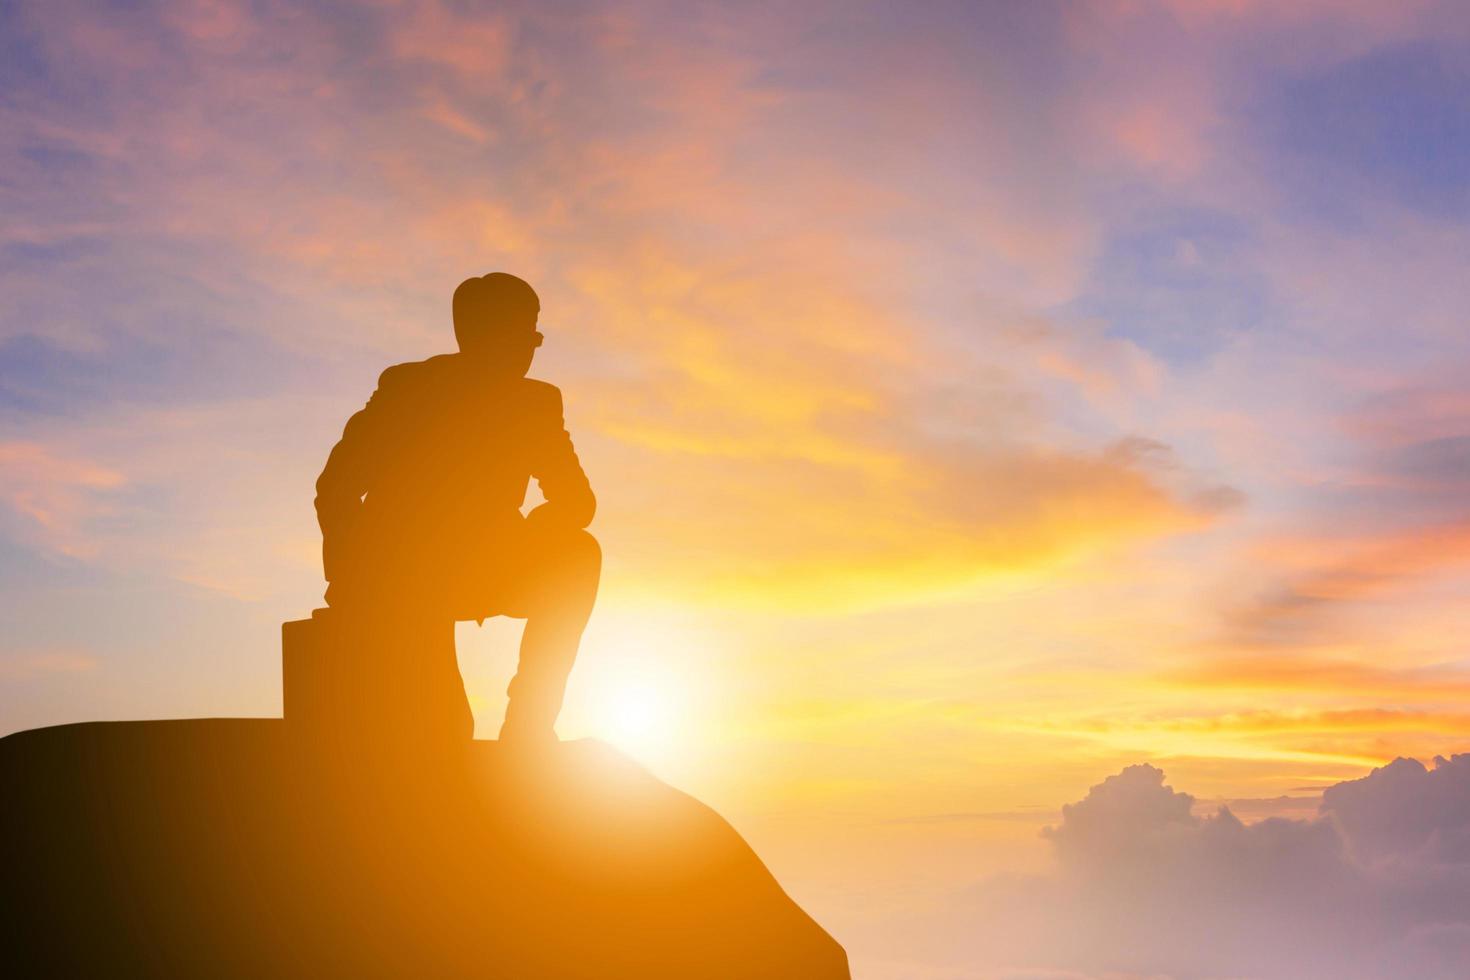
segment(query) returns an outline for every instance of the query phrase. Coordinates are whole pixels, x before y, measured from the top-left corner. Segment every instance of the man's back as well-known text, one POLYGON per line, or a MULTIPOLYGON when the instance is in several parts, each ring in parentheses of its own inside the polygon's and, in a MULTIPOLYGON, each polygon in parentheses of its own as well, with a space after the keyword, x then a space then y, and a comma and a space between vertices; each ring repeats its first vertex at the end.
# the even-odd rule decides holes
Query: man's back
MULTIPOLYGON (((387 368, 367 406, 349 420, 317 483, 317 510, 324 529, 343 530, 355 564, 365 559, 385 570, 413 574, 443 562, 445 555, 466 545, 493 546, 496 536, 518 521, 530 477, 536 478, 549 507, 569 526, 586 527, 596 503, 564 426, 560 390, 541 381, 485 372, 476 360, 455 353, 387 368)), ((342 557, 327 554, 327 578, 337 581, 342 557)))

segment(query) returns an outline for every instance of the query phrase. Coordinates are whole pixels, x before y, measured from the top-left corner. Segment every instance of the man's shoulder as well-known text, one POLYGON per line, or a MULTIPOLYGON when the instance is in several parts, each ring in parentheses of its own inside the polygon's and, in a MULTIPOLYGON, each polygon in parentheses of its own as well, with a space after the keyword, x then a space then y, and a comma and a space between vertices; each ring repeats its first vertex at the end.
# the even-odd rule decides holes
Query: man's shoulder
MULTIPOLYGON (((378 394, 389 393, 390 400, 396 392, 411 396, 414 391, 442 391, 444 386, 471 379, 462 370, 464 363, 459 355, 445 353, 420 361, 407 362, 391 366, 381 373, 378 384, 378 394)), ((511 387, 522 404, 535 410, 560 413, 562 404, 562 393, 556 385, 533 378, 522 378, 513 380, 511 387)))
POLYGON ((537 379, 526 378, 521 380, 524 402, 534 414, 552 421, 561 421, 564 412, 562 392, 557 386, 537 379))
POLYGON ((550 383, 532 378, 523 378, 522 383, 525 387, 528 397, 549 403, 561 404, 562 394, 558 387, 550 383))
POLYGON ((456 355, 442 354, 419 361, 406 362, 390 366, 380 374, 378 385, 379 390, 423 383, 431 383, 437 378, 454 369, 456 355))

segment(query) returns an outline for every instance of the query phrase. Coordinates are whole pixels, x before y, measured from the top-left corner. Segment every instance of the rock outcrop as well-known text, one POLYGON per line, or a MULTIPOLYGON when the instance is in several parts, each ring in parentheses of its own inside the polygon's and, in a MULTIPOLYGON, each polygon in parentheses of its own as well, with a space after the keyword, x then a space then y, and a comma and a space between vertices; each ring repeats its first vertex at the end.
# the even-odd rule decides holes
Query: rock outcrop
POLYGON ((12 976, 363 977, 637 978, 847 978, 846 958, 840 946, 790 899, 740 836, 717 814, 598 742, 561 743, 538 752, 512 751, 488 741, 429 751, 294 737, 280 720, 221 720, 92 723, 37 730, 0 738, 0 854, 4 955, 12 976))

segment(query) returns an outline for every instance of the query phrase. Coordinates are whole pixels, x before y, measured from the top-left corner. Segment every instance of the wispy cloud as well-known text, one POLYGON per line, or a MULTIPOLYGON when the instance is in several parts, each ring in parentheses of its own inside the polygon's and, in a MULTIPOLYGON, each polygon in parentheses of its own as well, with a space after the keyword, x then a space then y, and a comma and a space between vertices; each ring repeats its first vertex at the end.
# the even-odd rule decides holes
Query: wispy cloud
POLYGON ((95 670, 99 662, 95 656, 87 652, 63 649, 45 649, 24 651, 0 651, 0 679, 8 681, 23 681, 49 674, 67 674, 95 670))
POLYGON ((0 442, 0 492, 9 510, 9 521, 16 529, 15 533, 48 549, 69 557, 84 558, 96 553, 96 545, 89 534, 89 524, 109 511, 109 492, 122 487, 127 481, 118 471, 80 459, 58 455, 46 447, 32 442, 0 442))

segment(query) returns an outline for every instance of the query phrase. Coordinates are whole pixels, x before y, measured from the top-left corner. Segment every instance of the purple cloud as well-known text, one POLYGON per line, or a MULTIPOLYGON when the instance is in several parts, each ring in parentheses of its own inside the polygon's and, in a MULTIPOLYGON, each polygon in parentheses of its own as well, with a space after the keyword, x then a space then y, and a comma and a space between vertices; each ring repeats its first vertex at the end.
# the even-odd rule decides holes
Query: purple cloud
POLYGON ((1300 980, 1400 977, 1439 980, 1462 977, 1470 950, 1470 754, 1436 759, 1432 768, 1406 758, 1325 790, 1319 816, 1306 820, 1271 818, 1247 825, 1222 805, 1215 814, 1195 815, 1195 797, 1166 785, 1164 772, 1150 765, 1131 766, 1095 785, 1081 801, 1063 807, 1061 822, 1042 831, 1054 848, 1056 867, 1051 874, 992 878, 976 889, 936 930, 935 968, 967 966, 978 976, 1074 975, 1079 977, 1236 978, 1300 980))

